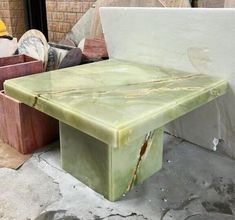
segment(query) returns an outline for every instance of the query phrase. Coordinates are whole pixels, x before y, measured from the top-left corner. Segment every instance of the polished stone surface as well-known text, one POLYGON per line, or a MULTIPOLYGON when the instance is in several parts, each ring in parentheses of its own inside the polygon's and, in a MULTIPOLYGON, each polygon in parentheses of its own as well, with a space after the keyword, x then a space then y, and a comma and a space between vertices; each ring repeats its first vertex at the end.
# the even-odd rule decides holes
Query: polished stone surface
POLYGON ((6 81, 5 86, 6 93, 22 102, 54 117, 67 124, 113 147, 118 147, 128 144, 137 139, 175 119, 212 100, 226 92, 227 84, 223 79, 219 79, 211 76, 200 74, 193 74, 186 72, 140 64, 136 64, 117 60, 109 60, 102 62, 59 70, 6 81))
POLYGON ((162 166, 163 148, 163 130, 162 128, 155 130, 155 131, 135 140, 132 142, 119 148, 114 148, 80 131, 60 122, 60 142, 61 148, 62 168, 84 183, 91 188, 105 196, 109 200, 114 201, 120 198, 137 184, 142 182, 156 172, 160 170, 162 166))

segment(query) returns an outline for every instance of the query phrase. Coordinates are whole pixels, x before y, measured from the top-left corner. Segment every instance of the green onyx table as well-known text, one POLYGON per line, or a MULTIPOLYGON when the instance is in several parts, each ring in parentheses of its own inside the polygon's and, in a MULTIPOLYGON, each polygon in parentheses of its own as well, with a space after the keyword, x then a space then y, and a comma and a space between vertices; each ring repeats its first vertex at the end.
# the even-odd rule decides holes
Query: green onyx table
POLYGON ((224 80, 201 74, 195 75, 170 69, 132 63, 116 60, 109 60, 96 63, 54 71, 5 81, 6 94, 53 117, 57 118, 60 122, 60 132, 62 167, 67 171, 90 187, 112 201, 116 200, 129 190, 135 185, 141 182, 162 168, 163 134, 163 126, 169 122, 205 104, 226 92, 227 84, 224 80))

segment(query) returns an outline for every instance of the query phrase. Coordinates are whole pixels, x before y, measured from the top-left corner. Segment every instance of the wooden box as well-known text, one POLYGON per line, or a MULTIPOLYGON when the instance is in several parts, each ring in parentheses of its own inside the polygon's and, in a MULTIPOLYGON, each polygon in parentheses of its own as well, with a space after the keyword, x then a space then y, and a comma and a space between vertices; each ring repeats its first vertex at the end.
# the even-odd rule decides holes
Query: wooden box
POLYGON ((43 72, 43 64, 42 62, 35 59, 26 55, 17 55, 13 56, 0 58, 0 90, 4 89, 3 88, 3 84, 5 80, 14 78, 22 76, 29 75, 37 73, 43 72))
POLYGON ((17 149, 21 153, 26 154, 31 153, 37 149, 42 147, 48 144, 57 139, 59 134, 58 129, 58 121, 46 115, 8 96, 2 91, 0 93, 0 138, 6 143, 17 149))

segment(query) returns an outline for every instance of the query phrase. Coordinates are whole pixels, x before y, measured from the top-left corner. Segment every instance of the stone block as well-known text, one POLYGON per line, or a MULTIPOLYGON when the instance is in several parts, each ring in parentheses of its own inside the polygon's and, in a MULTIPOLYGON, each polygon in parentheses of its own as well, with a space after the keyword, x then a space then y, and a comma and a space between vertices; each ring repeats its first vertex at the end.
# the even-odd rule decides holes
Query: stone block
POLYGON ((21 153, 26 154, 31 153, 36 150, 50 143, 58 138, 58 121, 46 115, 8 96, 2 91, 0 93, 0 138, 6 143, 10 145, 14 148, 21 153))
POLYGON ((60 122, 61 158, 62 156, 62 167, 68 172, 85 184, 111 201, 117 200, 134 187, 133 186, 142 182, 157 171, 161 169, 162 165, 163 145, 163 129, 157 129, 153 132, 147 135, 137 139, 126 145, 116 148, 100 141, 80 131, 60 122))

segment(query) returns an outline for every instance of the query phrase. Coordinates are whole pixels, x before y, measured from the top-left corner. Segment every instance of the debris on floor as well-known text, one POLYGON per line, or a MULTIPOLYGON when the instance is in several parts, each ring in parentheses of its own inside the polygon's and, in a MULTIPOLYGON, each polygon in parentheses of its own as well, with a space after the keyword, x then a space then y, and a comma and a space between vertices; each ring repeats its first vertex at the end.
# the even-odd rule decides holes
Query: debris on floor
MULTIPOLYGON (((2 140, 0 140, 0 168, 4 168, 2 167, 8 168, 17 169, 28 160, 31 156, 30 154, 26 155, 24 155, 20 153, 15 149, 13 148, 9 145, 2 142, 2 140)), ((0 218, 1 220, 1 216, 0 214, 0 218)))

